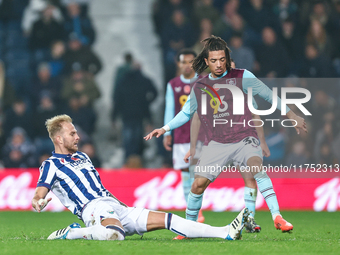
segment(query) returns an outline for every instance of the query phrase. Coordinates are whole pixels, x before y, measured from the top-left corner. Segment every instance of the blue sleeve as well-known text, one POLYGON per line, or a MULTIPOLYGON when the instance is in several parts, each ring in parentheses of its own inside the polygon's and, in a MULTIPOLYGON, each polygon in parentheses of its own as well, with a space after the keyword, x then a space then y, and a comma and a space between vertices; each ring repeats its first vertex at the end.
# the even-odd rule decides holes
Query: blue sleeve
POLYGON ((170 130, 173 130, 183 125, 188 122, 196 111, 197 109, 197 101, 194 93, 192 89, 192 93, 188 96, 187 100, 182 109, 169 123, 166 124, 170 127, 170 130))
MULTIPOLYGON (((174 118, 175 114, 175 108, 174 93, 170 83, 168 83, 165 97, 165 108, 164 121, 164 125, 169 122, 174 118)), ((171 132, 167 132, 163 135, 166 136, 167 136, 171 134, 171 132)))
MULTIPOLYGON (((272 94, 272 90, 256 77, 254 74, 247 70, 244 70, 242 82, 243 89, 244 93, 248 94, 248 88, 251 87, 253 91, 253 96, 258 95, 265 100, 270 103, 272 103, 273 99, 272 94)), ((277 96, 277 100, 278 106, 277 104, 277 109, 281 110, 281 99, 277 96)), ((286 110, 288 113, 291 109, 287 106, 286 105, 286 110)))
POLYGON ((49 189, 50 190, 52 186, 56 179, 56 167, 48 161, 45 161, 40 168, 40 175, 38 180, 37 187, 45 187, 49 189))

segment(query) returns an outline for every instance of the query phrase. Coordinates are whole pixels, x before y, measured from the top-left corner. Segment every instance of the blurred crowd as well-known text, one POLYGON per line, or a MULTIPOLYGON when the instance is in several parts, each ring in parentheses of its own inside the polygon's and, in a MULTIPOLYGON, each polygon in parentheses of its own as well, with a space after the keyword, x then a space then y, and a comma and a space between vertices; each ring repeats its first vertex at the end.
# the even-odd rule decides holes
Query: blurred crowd
POLYGON ((334 77, 340 75, 340 0, 202 0, 156 0, 153 9, 153 19, 156 32, 159 36, 161 42, 166 81, 175 76, 176 72, 174 57, 179 50, 190 46, 199 53, 202 48, 201 41, 211 35, 219 36, 227 42, 233 52, 232 57, 240 68, 245 68, 252 72, 259 77, 266 77, 270 78, 291 76, 306 77, 334 77))
POLYGON ((100 160, 96 157, 94 146, 91 137, 95 129, 96 113, 93 108, 93 104, 100 96, 100 92, 94 78, 102 67, 101 61, 92 49, 92 45, 97 37, 92 22, 88 14, 88 0, 1 0, 0 5, 0 129, 0 159, 5 168, 16 168, 37 167, 49 156, 54 148, 44 125, 46 119, 61 113, 65 113, 71 116, 82 138, 80 149, 88 152, 93 159, 95 166, 100 166, 100 160))
MULTIPOLYGON (((273 129, 267 123, 264 127, 268 144, 272 155, 264 160, 266 164, 302 164, 313 163, 332 164, 339 163, 340 157, 340 127, 339 118, 340 84, 335 78, 340 76, 340 0, 334 0, 160 0, 155 0, 153 7, 153 18, 155 30, 160 39, 163 56, 165 76, 164 84, 177 74, 175 59, 177 52, 183 48, 192 48, 198 53, 202 50, 202 45, 201 41, 211 35, 219 36, 227 42, 232 52, 231 55, 238 68, 245 68, 264 80, 269 87, 281 87, 285 86, 306 88, 312 93, 312 98, 307 107, 313 115, 306 117, 309 129, 309 134, 296 135, 295 130, 276 125, 273 129), (329 78, 323 80, 315 78, 329 78), (272 79, 290 77, 285 79, 272 79), (298 77, 311 78, 302 79, 298 77)), ((268 105, 264 104, 264 109, 268 109, 268 105)))
MULTIPOLYGON (((340 157, 340 130, 339 117, 340 85, 335 77, 340 77, 340 0, 154 0, 152 16, 155 34, 159 38, 164 68, 164 85, 178 74, 175 57, 182 48, 193 48, 198 54, 202 48, 201 41, 213 34, 224 39, 232 51, 231 55, 238 68, 245 68, 262 78, 269 87, 304 87, 311 91, 312 99, 306 106, 314 116, 306 116, 310 133, 297 136, 294 129, 283 128, 279 125, 272 128, 265 126, 266 139, 272 154, 265 161, 269 164, 339 163, 340 157)), ((101 95, 94 78, 102 68, 101 61, 92 47, 96 39, 96 32, 89 14, 89 0, 0 0, 0 162, 5 168, 22 167, 36 167, 51 154, 53 147, 44 125, 46 119, 60 113, 66 113, 72 117, 82 139, 80 149, 90 155, 96 167, 102 166, 92 139, 96 124, 97 114, 92 105, 101 95)), ((153 123, 149 105, 159 96, 152 81, 142 73, 141 67, 130 53, 121 53, 125 61, 114 73, 111 120, 113 124, 113 130, 119 130, 119 135, 110 140, 123 148, 125 166, 142 167, 145 144, 142 138, 146 130, 150 130, 153 123), (119 129, 120 118, 122 125, 119 129)), ((157 151, 165 158, 164 150, 159 142, 157 151)), ((260 101, 259 106, 269 107, 260 101)))

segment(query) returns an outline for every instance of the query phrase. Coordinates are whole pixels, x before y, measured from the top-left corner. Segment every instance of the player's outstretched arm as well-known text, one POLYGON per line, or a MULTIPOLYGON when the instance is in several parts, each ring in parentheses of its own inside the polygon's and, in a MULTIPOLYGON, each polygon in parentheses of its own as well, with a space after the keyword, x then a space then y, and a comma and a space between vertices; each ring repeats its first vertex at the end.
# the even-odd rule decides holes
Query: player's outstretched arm
MULTIPOLYGON (((265 139, 264 130, 263 126, 256 126, 255 128, 260 141, 260 145, 262 150, 262 152, 265 157, 269 157, 270 155, 270 151, 265 139)), ((261 117, 259 116, 260 115, 252 114, 253 119, 256 120, 261 120, 261 117)))
POLYGON ((308 133, 308 131, 306 123, 304 119, 304 118, 301 117, 297 115, 291 110, 290 111, 286 113, 288 114, 286 116, 290 119, 294 120, 297 122, 295 123, 293 120, 292 123, 293 125, 297 124, 296 125, 294 128, 296 129, 298 135, 302 131, 306 131, 304 132, 308 133))
POLYGON ((167 131, 163 128, 158 128, 160 129, 156 129, 154 130, 144 137, 144 138, 146 141, 151 139, 151 138, 155 136, 157 138, 158 138, 166 132, 167 131))
POLYGON ((47 198, 45 198, 49 191, 48 188, 44 187, 37 187, 35 193, 35 194, 32 200, 32 206, 37 212, 41 212, 41 210, 43 210, 52 199, 52 198, 45 199, 47 198))

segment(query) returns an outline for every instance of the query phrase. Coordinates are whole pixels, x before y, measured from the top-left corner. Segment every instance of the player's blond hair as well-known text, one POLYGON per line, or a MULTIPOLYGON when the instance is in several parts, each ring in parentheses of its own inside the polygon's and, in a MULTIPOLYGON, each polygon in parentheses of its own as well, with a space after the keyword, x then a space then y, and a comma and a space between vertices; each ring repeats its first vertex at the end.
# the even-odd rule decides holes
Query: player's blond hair
POLYGON ((62 125, 60 125, 64 122, 72 123, 72 118, 69 116, 65 114, 61 115, 58 115, 52 118, 46 120, 45 124, 50 137, 52 141, 55 139, 53 139, 55 135, 55 134, 59 132, 62 128, 62 125))

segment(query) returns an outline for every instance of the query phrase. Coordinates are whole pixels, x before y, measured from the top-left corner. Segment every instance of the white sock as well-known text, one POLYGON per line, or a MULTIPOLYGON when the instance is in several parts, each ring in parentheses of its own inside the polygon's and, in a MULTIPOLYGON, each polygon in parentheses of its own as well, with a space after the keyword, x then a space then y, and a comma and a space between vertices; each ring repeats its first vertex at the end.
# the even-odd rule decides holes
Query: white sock
POLYGON ((208 238, 221 238, 225 239, 229 232, 229 226, 219 227, 213 227, 209 225, 192 221, 191 220, 187 220, 176 215, 171 213, 167 213, 165 217, 165 228, 177 234, 190 238, 203 238, 201 237, 208 238))
POLYGON ((101 225, 95 225, 95 226, 84 228, 76 228, 70 229, 70 230, 67 235, 66 239, 79 239, 98 240, 124 240, 125 238, 125 231, 121 228, 119 226, 113 225, 108 225, 105 227, 101 225))

